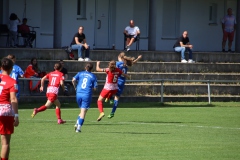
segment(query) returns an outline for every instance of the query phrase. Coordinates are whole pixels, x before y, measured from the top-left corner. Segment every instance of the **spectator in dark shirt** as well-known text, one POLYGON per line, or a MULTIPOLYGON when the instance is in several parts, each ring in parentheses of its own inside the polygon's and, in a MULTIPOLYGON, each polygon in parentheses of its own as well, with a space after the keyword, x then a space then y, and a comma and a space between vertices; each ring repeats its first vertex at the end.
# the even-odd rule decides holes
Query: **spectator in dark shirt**
MULTIPOLYGON (((60 60, 59 62, 61 65, 62 66, 60 70, 59 71, 63 73, 65 81, 66 80, 68 79, 68 70, 64 67, 64 63, 63 60, 60 60)), ((65 83, 64 86, 64 94, 65 96, 69 96, 68 89, 68 87, 69 83, 65 82, 63 83, 65 83)))
POLYGON ((84 27, 82 26, 80 26, 78 32, 75 34, 71 43, 71 48, 74 50, 78 50, 78 61, 92 61, 89 58, 89 54, 90 46, 87 44, 85 34, 83 33, 84 27), (82 51, 83 51, 86 50, 85 53, 85 59, 83 59, 82 55, 82 51))
POLYGON ((193 45, 191 45, 188 37, 188 32, 186 31, 184 31, 182 35, 182 36, 179 37, 173 47, 176 52, 181 52, 181 62, 184 63, 193 63, 196 62, 192 60, 192 51, 193 45), (187 50, 189 55, 189 59, 188 62, 185 58, 185 50, 187 50))

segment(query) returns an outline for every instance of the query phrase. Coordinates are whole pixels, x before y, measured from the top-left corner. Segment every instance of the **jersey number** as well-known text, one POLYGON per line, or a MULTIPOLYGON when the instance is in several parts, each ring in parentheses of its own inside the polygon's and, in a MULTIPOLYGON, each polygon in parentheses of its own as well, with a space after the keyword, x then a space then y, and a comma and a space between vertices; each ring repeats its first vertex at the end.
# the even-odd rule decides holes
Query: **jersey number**
POLYGON ((51 84, 51 86, 54 86, 56 81, 56 77, 52 77, 51 84))
POLYGON ((86 88, 88 79, 86 78, 85 79, 84 77, 83 82, 81 86, 83 90, 84 89, 86 88))
POLYGON ((117 82, 118 78, 118 75, 114 75, 113 81, 114 83, 117 82))

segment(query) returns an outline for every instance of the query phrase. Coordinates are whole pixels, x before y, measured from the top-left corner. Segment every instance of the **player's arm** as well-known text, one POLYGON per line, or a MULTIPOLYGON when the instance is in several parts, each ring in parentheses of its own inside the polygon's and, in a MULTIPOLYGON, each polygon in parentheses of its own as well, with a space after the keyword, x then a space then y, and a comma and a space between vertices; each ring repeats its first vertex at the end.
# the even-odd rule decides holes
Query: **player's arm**
POLYGON ((76 91, 76 79, 74 78, 73 77, 72 82, 73 86, 76 91))
POLYGON ((79 41, 78 37, 75 37, 75 40, 76 44, 81 44, 82 45, 79 41))
POLYGON ((18 101, 16 96, 16 92, 10 92, 10 98, 11 104, 13 108, 13 110, 15 114, 14 122, 14 126, 18 126, 19 124, 18 109, 18 101))
POLYGON ((40 92, 42 92, 44 87, 44 82, 47 78, 47 76, 45 76, 41 79, 41 83, 40 92))
POLYGON ((101 68, 99 67, 100 63, 100 61, 97 61, 96 66, 96 71, 101 72, 105 72, 106 71, 105 68, 101 68))
POLYGON ((135 62, 136 64, 138 60, 139 61, 142 57, 142 55, 139 55, 138 58, 133 61, 133 65, 135 62))
POLYGON ((122 77, 123 76, 126 78, 130 78, 130 76, 128 74, 122 73, 122 77))

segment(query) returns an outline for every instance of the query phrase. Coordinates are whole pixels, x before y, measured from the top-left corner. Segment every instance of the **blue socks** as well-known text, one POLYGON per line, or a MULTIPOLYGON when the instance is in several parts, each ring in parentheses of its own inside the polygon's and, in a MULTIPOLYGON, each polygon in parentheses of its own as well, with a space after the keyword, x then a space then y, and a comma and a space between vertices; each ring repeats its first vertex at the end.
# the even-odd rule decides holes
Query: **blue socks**
POLYGON ((84 121, 85 120, 79 117, 81 116, 78 116, 78 123, 81 127, 83 125, 84 121))
POLYGON ((117 108, 118 104, 118 100, 114 100, 113 109, 112 107, 112 112, 110 112, 114 114, 117 108))

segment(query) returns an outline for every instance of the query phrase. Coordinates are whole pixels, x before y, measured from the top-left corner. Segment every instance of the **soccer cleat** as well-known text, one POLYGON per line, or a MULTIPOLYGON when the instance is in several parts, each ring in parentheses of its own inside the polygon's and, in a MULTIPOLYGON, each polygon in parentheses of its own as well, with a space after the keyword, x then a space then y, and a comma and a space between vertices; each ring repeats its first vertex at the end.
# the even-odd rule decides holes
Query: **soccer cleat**
POLYGON ((31 116, 33 119, 34 117, 38 112, 37 108, 34 108, 33 112, 31 116))
POLYGON ((101 120, 105 115, 103 111, 102 114, 101 112, 97 120, 97 121, 101 121, 101 120))
POLYGON ((74 132, 78 133, 82 131, 77 129, 76 129, 77 130, 74 132))
POLYGON ((58 119, 58 124, 63 124, 67 122, 61 119, 58 119))
POLYGON ((114 102, 115 101, 111 99, 109 102, 111 106, 114 102))
POLYGON ((77 129, 77 124, 75 124, 74 127, 74 131, 78 130, 77 129))
POLYGON ((112 114, 108 115, 109 120, 110 119, 114 117, 114 113, 110 113, 112 114))
POLYGON ((105 100, 106 104, 109 100, 107 97, 105 100))

